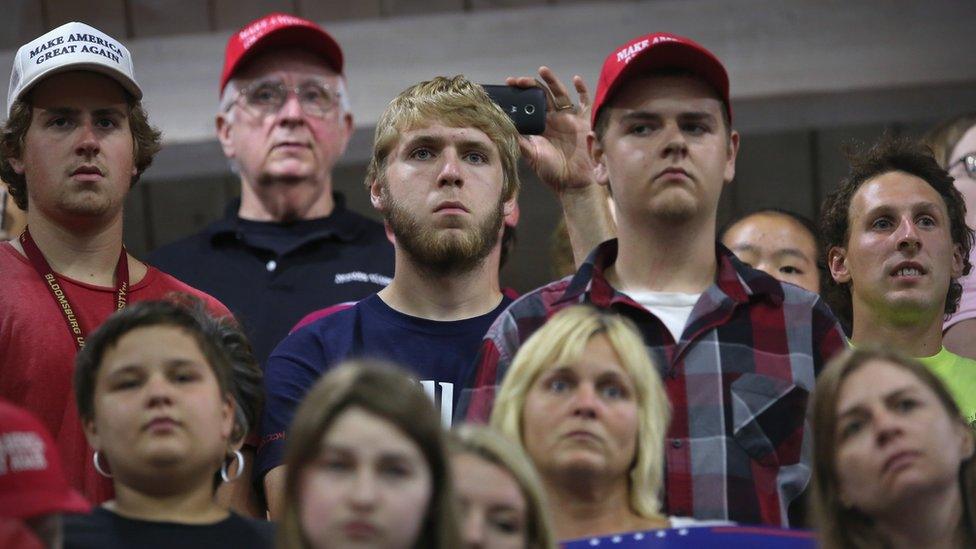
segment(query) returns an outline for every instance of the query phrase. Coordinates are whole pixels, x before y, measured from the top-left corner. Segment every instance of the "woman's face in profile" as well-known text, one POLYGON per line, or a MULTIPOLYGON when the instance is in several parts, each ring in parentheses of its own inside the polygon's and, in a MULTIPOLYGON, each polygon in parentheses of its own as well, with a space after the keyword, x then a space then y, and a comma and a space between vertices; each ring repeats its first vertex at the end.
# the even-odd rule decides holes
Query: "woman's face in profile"
POLYGON ((509 471, 470 452, 456 454, 452 459, 453 477, 458 498, 460 502, 462 539, 466 548, 499 549, 516 549, 525 547, 527 540, 527 504, 520 487, 514 476, 509 471))
POLYGON ((837 398, 835 442, 836 448, 835 467, 840 497, 845 506, 855 508, 868 515, 875 516, 894 506, 910 505, 915 494, 936 489, 950 489, 957 484, 960 465, 973 451, 972 435, 960 418, 951 418, 936 394, 909 371, 887 361, 872 360, 847 376, 837 398))
POLYGON ((420 533, 432 496, 432 480, 429 466, 418 445, 390 422, 359 407, 353 407, 341 413, 324 435, 318 456, 301 471, 299 479, 299 516, 305 537, 317 548, 367 547, 378 548, 412 548, 420 533))
POLYGON ((611 477, 627 475, 635 457, 638 426, 638 412, 637 395, 633 381, 621 364, 621 360, 605 335, 599 334, 589 340, 580 359, 574 363, 558 365, 540 374, 528 391, 522 414, 523 438, 527 452, 544 478, 575 471, 589 473, 594 472, 611 477))
POLYGON ((128 474, 151 478, 154 474, 165 480, 184 471, 193 471, 208 463, 212 465, 208 476, 217 470, 226 452, 234 420, 233 405, 223 397, 215 375, 192 335, 177 327, 158 325, 134 329, 122 336, 115 345, 106 350, 96 377, 94 392, 94 420, 85 425, 93 444, 110 461, 112 472, 117 479, 128 474))

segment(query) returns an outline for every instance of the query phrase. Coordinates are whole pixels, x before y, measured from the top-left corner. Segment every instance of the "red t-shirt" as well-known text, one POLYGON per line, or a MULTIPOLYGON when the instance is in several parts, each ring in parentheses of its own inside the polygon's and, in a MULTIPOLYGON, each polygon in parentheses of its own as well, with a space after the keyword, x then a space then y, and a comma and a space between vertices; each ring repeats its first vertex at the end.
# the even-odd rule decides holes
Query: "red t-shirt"
MULTIPOLYGON (((62 315, 47 286, 26 258, 8 243, 0 243, 0 397, 27 409, 38 417, 54 438, 59 449, 65 474, 71 484, 93 503, 98 504, 114 496, 111 480, 98 474, 92 464, 92 450, 88 445, 82 430, 72 387, 72 379, 77 348, 62 315)), ((83 327, 89 334, 115 311, 114 288, 96 286, 58 276, 83 327)), ((213 314, 220 316, 230 315, 229 311, 217 300, 150 266, 144 278, 130 287, 127 297, 129 303, 162 298, 174 292, 181 292, 201 298, 213 314)))

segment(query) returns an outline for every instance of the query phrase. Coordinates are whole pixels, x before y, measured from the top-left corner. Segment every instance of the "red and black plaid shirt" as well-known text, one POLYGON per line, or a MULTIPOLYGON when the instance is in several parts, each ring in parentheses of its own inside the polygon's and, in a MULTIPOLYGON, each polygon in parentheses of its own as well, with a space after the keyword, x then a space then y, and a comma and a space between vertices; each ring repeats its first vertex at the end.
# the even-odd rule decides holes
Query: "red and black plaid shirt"
POLYGON ((587 303, 625 315, 636 323, 658 366, 674 411, 666 442, 665 511, 671 515, 788 526, 787 506, 807 488, 811 472, 811 433, 805 417, 808 396, 823 365, 846 345, 845 335, 831 311, 818 296, 743 265, 723 246, 717 245, 717 281, 699 297, 677 343, 662 321, 628 296, 612 288, 603 273, 616 260, 617 244, 613 239, 599 246, 575 275, 550 284, 523 296, 498 317, 483 342, 475 371, 461 400, 463 418, 484 422, 488 418, 495 393, 522 342, 559 310, 578 303, 587 303))

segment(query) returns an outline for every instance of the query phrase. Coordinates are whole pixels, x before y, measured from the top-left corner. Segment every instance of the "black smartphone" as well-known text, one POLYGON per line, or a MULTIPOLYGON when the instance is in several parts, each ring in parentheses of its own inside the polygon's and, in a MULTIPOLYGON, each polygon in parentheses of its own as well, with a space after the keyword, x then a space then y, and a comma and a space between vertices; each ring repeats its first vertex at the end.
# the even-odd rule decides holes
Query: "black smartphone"
POLYGON ((545 131, 546 109, 546 98, 544 90, 538 87, 521 88, 505 85, 486 85, 482 86, 494 102, 498 104, 509 116, 513 121, 519 133, 525 135, 536 135, 541 134, 545 131))

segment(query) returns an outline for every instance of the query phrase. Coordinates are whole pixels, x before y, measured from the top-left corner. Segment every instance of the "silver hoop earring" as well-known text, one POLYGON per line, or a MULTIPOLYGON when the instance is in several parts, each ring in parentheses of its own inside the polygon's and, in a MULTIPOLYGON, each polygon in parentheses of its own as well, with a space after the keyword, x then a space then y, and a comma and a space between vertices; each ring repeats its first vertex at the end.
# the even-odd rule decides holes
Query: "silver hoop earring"
POLYGON ((243 454, 238 449, 233 452, 234 463, 235 461, 238 465, 235 476, 231 477, 228 471, 228 461, 223 461, 220 472, 222 480, 226 483, 231 482, 240 477, 243 472, 245 462, 243 454))
POLYGON ((101 467, 99 457, 99 451, 95 450, 93 454, 93 463, 94 467, 98 473, 104 477, 108 478, 112 478, 112 475, 108 473, 101 467))

